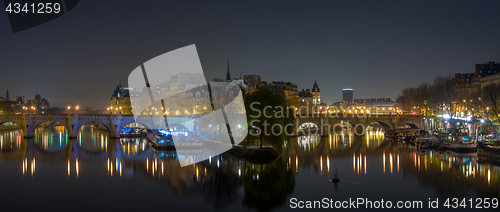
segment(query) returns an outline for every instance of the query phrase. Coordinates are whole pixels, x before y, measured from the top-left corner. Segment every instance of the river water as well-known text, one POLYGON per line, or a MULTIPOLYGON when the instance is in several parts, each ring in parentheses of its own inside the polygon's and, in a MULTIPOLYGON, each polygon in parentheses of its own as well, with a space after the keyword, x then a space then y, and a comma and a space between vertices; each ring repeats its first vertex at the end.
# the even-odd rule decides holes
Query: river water
MULTIPOLYGON (((355 136, 349 133, 326 136, 309 135, 292 138, 286 142, 280 157, 270 164, 254 164, 243 159, 225 155, 217 156, 196 164, 181 168, 178 161, 187 158, 181 158, 173 151, 155 151, 144 138, 111 139, 107 131, 91 127, 82 128, 77 139, 69 139, 63 127, 50 126, 37 129, 34 138, 24 139, 20 130, 0 130, 0 192, 3 208, 34 210, 64 209, 69 210, 131 210, 246 211, 289 211, 301 200, 306 207, 308 201, 322 201, 324 197, 336 201, 347 201, 359 198, 380 203, 390 201, 394 208, 398 201, 419 208, 418 201, 423 202, 420 207, 428 208, 429 201, 438 200, 439 209, 446 209, 445 201, 449 198, 467 199, 466 208, 460 207, 454 209, 451 201, 449 210, 471 210, 469 199, 473 198, 472 205, 477 208, 478 198, 499 198, 499 180, 500 168, 494 159, 477 157, 477 153, 460 153, 433 150, 421 151, 413 147, 386 139, 381 131, 371 130, 364 136, 355 136), (337 183, 331 182, 335 178, 339 179, 337 183)), ((190 153, 195 156, 204 154, 205 149, 190 153)), ((361 205, 359 210, 365 209, 366 205, 361 205)))

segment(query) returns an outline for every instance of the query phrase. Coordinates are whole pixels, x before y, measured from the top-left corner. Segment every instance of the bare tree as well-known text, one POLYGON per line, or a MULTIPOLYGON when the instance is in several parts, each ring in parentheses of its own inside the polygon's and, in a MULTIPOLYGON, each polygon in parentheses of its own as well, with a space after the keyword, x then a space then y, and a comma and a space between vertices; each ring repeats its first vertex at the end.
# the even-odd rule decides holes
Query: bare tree
POLYGON ((500 124, 500 117, 499 119, 500 111, 499 105, 500 97, 500 85, 498 84, 489 84, 491 85, 484 86, 482 90, 482 94, 485 101, 485 104, 491 108, 491 111, 496 118, 496 119, 500 124))

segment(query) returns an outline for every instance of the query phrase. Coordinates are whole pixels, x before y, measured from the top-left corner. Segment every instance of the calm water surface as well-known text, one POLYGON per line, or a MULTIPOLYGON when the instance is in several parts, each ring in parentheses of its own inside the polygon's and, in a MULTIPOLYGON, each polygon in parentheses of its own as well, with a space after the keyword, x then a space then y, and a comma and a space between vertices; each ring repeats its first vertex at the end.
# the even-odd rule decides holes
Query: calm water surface
POLYGON ((476 153, 460 153, 436 151, 419 151, 412 147, 385 139, 383 134, 372 131, 361 137, 347 134, 326 136, 303 136, 290 139, 284 148, 280 158, 270 164, 254 164, 239 158, 234 158, 226 155, 218 156, 197 164, 181 168, 178 161, 202 157, 208 150, 193 150, 186 157, 180 158, 174 152, 153 150, 145 139, 137 138, 110 139, 108 131, 90 127, 82 128, 77 139, 69 139, 63 127, 50 126, 37 129, 35 138, 24 139, 20 130, 0 130, 0 194, 3 208, 30 210, 64 209, 71 210, 152 210, 249 211, 281 211, 290 210, 290 197, 305 201, 326 198, 337 200, 347 200, 351 198, 367 198, 374 201, 422 200, 426 209, 428 200, 439 198, 440 209, 444 209, 442 204, 446 198, 499 198, 499 181, 500 167, 491 159, 478 157, 476 153), (341 181, 336 184, 331 181, 335 176, 341 181))

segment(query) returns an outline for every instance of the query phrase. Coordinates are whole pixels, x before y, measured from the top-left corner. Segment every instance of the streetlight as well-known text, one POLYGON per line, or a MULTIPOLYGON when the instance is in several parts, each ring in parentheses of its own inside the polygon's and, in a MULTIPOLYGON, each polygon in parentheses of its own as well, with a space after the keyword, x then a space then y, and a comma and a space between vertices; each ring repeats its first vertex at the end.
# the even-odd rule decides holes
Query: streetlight
POLYGON ((71 107, 70 106, 66 107, 68 108, 68 115, 70 112, 71 107))
POLYGON ((79 111, 79 106, 76 106, 77 113, 79 113, 79 112, 78 109, 79 111))

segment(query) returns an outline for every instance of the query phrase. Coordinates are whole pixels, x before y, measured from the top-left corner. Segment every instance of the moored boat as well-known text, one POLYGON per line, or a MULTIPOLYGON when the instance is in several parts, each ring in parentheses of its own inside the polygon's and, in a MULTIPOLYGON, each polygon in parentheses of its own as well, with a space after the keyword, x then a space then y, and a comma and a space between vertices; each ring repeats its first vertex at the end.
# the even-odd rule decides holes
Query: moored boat
POLYGON ((185 136, 190 134, 186 133, 188 132, 177 133, 169 131, 162 130, 158 131, 154 131, 148 135, 148 139, 150 142, 152 147, 156 149, 178 150, 187 149, 199 149, 203 148, 202 142, 197 141, 191 136, 185 136), (175 137, 175 144, 173 137, 175 137))
POLYGON ((439 146, 438 140, 437 137, 433 136, 427 136, 425 137, 420 137, 415 140, 415 144, 418 148, 425 149, 435 148, 439 146))
POLYGON ((471 137, 467 136, 450 136, 448 137, 443 139, 440 143, 440 148, 445 149, 449 149, 453 151, 476 151, 477 147, 477 144, 471 137))
POLYGON ((482 156, 484 156, 496 158, 500 158, 500 147, 499 145, 495 145, 484 143, 482 143, 478 145, 478 154, 482 156))
POLYGON ((143 134, 143 129, 135 127, 126 127, 128 128, 123 128, 120 133, 120 136, 123 137, 141 137, 143 134))

